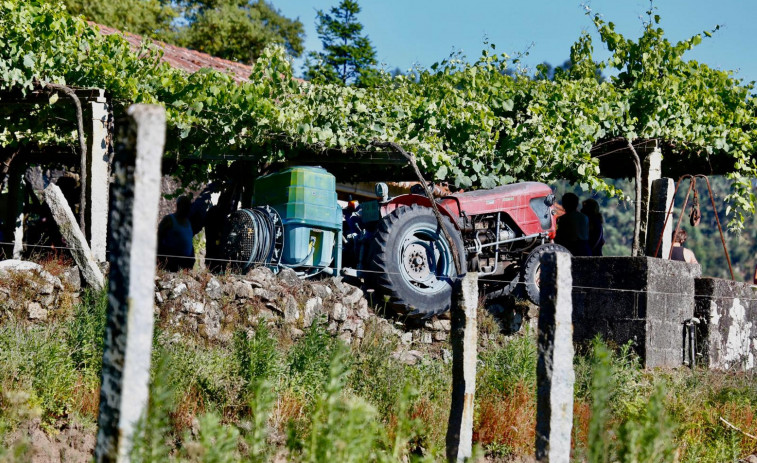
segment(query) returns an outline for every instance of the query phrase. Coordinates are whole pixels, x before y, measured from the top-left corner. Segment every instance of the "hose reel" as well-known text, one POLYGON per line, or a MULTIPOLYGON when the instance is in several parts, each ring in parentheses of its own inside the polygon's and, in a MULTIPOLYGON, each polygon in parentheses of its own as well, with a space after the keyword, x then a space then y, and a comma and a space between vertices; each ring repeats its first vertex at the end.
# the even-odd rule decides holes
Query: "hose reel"
POLYGON ((282 220, 277 211, 267 205, 250 209, 240 209, 231 214, 226 221, 222 247, 224 255, 234 269, 244 272, 256 266, 267 266, 275 270, 279 264, 284 246, 284 232, 282 220))

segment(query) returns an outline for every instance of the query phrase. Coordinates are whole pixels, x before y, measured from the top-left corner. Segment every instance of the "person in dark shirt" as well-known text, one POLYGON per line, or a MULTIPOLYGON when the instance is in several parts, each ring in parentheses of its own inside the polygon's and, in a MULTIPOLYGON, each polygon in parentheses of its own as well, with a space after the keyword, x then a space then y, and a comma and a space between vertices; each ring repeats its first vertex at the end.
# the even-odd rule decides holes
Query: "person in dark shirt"
POLYGON ((583 200, 581 212, 589 218, 589 227, 588 242, 592 256, 602 256, 602 248, 605 243, 603 232, 603 218, 600 212, 598 202, 593 199, 588 199, 584 201, 583 200))
POLYGON ((686 231, 682 229, 678 229, 673 231, 673 239, 671 260, 681 261, 692 264, 698 264, 697 260, 693 252, 682 245, 687 241, 688 235, 686 231))
POLYGON ((158 229, 158 249, 159 261, 167 271, 177 271, 181 269, 191 269, 194 265, 195 259, 193 245, 193 232, 192 225, 189 219, 191 200, 186 196, 180 196, 177 201, 176 212, 168 215, 160 222, 158 229))
POLYGON ((589 221, 588 217, 577 210, 579 201, 578 197, 572 193, 565 193, 562 198, 562 205, 566 213, 557 219, 557 229, 555 239, 555 243, 559 244, 568 249, 573 256, 591 256, 591 250, 588 243, 589 235, 589 221))

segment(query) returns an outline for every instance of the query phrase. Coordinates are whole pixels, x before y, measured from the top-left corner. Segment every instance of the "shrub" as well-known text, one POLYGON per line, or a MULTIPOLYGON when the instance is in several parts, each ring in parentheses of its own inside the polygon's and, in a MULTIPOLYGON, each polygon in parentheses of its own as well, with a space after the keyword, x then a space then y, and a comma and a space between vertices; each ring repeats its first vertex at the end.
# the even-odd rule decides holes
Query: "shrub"
POLYGON ((237 331, 234 336, 233 349, 234 358, 237 364, 237 371, 240 377, 244 379, 249 386, 261 380, 269 379, 279 373, 279 357, 278 344, 265 324, 261 323, 251 337, 246 331, 237 331))

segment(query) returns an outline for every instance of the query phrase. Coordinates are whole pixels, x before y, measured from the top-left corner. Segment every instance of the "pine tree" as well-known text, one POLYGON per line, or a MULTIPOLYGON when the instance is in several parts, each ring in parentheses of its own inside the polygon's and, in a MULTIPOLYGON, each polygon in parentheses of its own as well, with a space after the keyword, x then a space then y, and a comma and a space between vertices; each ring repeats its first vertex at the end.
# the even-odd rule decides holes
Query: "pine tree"
POLYGON ((328 14, 320 10, 317 14, 317 31, 323 46, 323 52, 311 52, 305 63, 306 68, 305 75, 306 79, 322 83, 340 83, 344 85, 353 84, 360 86, 369 86, 374 83, 377 75, 376 66, 376 53, 367 36, 362 35, 363 26, 356 18, 361 9, 356 0, 342 0, 338 7, 332 7, 328 14))

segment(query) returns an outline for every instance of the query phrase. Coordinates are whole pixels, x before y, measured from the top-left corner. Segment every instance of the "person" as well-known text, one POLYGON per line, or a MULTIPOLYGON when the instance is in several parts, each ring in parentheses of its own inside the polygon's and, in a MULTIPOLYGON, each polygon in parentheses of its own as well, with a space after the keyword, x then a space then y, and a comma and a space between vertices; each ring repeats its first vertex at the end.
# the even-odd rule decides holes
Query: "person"
POLYGON ((589 235, 589 221, 588 217, 577 210, 579 201, 578 197, 572 193, 565 193, 562 198, 562 205, 566 213, 558 218, 555 243, 562 245, 570 251, 573 256, 591 256, 591 250, 588 243, 589 235))
POLYGON ((755 271, 754 275, 753 284, 757 285, 757 264, 755 267, 755 271))
POLYGON ((589 227, 588 242, 592 257, 593 256, 602 256, 602 248, 605 243, 603 232, 603 218, 600 212, 598 202, 593 199, 588 199, 584 201, 583 200, 581 212, 589 218, 589 227))
POLYGON ((181 269, 190 269, 194 266, 193 231, 189 218, 191 206, 191 200, 186 196, 181 196, 177 200, 175 213, 167 215, 160 223, 158 229, 158 249, 159 261, 167 271, 177 271, 181 269))
POLYGON ((692 264, 698 264, 697 260, 693 252, 682 245, 687 241, 688 235, 686 231, 682 229, 678 229, 673 231, 673 239, 671 260, 681 261, 692 264))

